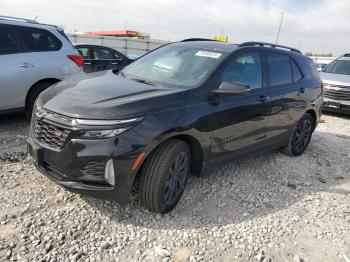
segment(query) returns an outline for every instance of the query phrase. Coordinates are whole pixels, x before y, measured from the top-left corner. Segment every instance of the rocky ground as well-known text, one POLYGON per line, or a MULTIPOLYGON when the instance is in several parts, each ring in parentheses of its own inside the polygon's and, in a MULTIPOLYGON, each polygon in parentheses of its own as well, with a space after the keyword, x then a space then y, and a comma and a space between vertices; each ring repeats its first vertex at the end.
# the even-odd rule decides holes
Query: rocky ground
POLYGON ((70 193, 49 181, 36 171, 25 154, 25 136, 28 128, 20 115, 0 118, 0 261, 75 261, 290 261, 350 261, 350 118, 334 115, 324 115, 324 122, 319 125, 307 150, 301 157, 292 158, 276 152, 246 158, 221 167, 202 178, 191 178, 183 197, 175 210, 165 215, 154 215, 145 210, 134 195, 130 204, 122 207, 115 203, 81 196, 70 193))

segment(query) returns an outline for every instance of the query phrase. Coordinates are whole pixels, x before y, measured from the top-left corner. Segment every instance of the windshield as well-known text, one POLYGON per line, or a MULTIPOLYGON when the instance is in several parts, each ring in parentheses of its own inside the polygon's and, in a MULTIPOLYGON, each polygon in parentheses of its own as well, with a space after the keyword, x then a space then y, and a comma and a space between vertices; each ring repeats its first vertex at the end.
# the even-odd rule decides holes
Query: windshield
POLYGON ((350 60, 335 60, 326 67, 323 71, 323 72, 330 73, 339 74, 343 74, 350 75, 350 60))
POLYGON ((192 88, 197 86, 207 78, 207 77, 228 54, 214 50, 207 50, 198 48, 172 45, 167 45, 148 54, 142 57, 123 69, 121 73, 128 78, 137 81, 142 81, 149 84, 154 83, 162 86, 180 88, 192 88))

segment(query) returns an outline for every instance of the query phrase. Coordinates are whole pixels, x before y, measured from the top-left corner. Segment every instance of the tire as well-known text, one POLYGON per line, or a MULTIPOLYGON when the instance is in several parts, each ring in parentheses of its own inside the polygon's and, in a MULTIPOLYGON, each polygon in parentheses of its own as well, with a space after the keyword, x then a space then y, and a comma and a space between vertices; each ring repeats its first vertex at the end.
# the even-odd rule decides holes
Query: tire
POLYGON ((26 104, 25 113, 27 121, 30 121, 32 114, 33 109, 36 99, 40 93, 55 83, 48 81, 44 81, 36 84, 32 87, 31 91, 28 95, 27 99, 26 100, 26 104))
POLYGON ((302 154, 306 149, 311 139, 314 128, 315 123, 313 118, 309 113, 305 113, 294 128, 291 134, 287 145, 283 148, 280 150, 285 154, 291 156, 298 156, 302 154))
POLYGON ((144 206, 150 211, 163 214, 169 212, 175 207, 182 195, 188 179, 191 159, 190 147, 184 141, 176 139, 171 139, 158 146, 145 162, 140 175, 139 193, 139 198, 144 206))

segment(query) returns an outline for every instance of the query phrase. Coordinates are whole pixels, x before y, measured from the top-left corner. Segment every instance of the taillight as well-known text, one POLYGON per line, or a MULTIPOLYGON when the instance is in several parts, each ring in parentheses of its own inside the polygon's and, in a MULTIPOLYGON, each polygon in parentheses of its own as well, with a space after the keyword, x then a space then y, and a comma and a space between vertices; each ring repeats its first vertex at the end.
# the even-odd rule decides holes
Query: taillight
POLYGON ((84 64, 84 60, 83 56, 74 54, 75 55, 67 55, 67 57, 75 63, 78 67, 82 68, 84 64))

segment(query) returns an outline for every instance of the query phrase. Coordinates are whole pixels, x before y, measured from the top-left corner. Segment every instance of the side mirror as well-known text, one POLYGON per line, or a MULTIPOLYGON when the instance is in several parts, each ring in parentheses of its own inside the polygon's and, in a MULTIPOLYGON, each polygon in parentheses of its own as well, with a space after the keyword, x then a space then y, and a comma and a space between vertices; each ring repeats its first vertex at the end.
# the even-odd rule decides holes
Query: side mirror
POLYGON ((238 96, 239 95, 243 95, 249 92, 250 90, 250 86, 246 84, 238 83, 223 82, 219 87, 218 89, 211 91, 212 94, 219 95, 234 95, 238 96))

